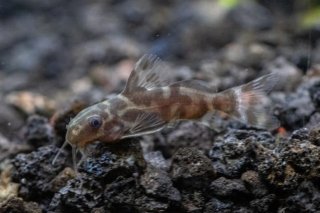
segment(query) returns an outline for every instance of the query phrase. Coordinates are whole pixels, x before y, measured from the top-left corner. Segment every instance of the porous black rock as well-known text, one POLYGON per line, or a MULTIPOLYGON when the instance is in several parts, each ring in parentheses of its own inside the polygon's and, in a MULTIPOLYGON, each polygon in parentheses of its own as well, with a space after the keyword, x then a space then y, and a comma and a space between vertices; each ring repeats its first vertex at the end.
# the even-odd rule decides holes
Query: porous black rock
POLYGON ((215 176, 215 172, 212 166, 212 164, 209 158, 196 148, 181 148, 173 155, 172 165, 170 171, 171 176, 173 181, 178 188, 202 189, 206 188, 215 176))
POLYGON ((229 179, 222 177, 220 177, 212 182, 210 185, 210 191, 213 195, 224 198, 235 199, 239 200, 244 198, 248 198, 249 194, 249 193, 244 184, 242 180, 236 179, 229 179))
POLYGON ((163 170, 168 171, 169 169, 170 163, 164 157, 160 151, 155 151, 153 152, 149 152, 144 154, 144 158, 147 163, 151 165, 150 166, 163 170))
POLYGON ((241 179, 246 187, 250 192, 252 194, 256 197, 260 197, 265 196, 268 192, 267 186, 263 183, 257 172, 252 170, 248 170, 241 175, 241 179))
POLYGON ((169 176, 167 172, 153 167, 147 167, 145 173, 141 176, 140 183, 146 192, 148 194, 154 197, 158 197, 173 202, 180 202, 181 200, 181 196, 179 191, 174 187, 170 177, 169 176))
POLYGON ((216 198, 211 198, 206 204, 203 212, 206 213, 235 213, 233 212, 242 213, 254 213, 254 211, 242 205, 240 205, 228 200, 220 200, 216 198))
POLYGON ((145 195, 143 188, 138 185, 136 179, 132 177, 127 179, 119 178, 112 183, 106 185, 104 192, 104 201, 106 208, 113 212, 165 212, 169 207, 168 203, 145 195))
POLYGON ((317 110, 318 111, 320 111, 320 81, 317 81, 315 82, 310 86, 309 91, 310 96, 313 103, 317 110))
POLYGON ((291 139, 304 140, 308 140, 309 136, 309 129, 305 128, 300 128, 302 129, 298 129, 292 132, 291 137, 291 139))
POLYGON ((229 201, 226 201, 224 202, 216 198, 212 198, 209 202, 207 202, 205 206, 204 213, 218 213, 222 212, 223 213, 227 213, 232 212, 233 206, 234 206, 233 202, 229 201))
POLYGON ((290 194, 286 199, 283 205, 278 208, 280 209, 286 209, 286 212, 318 212, 320 208, 320 191, 316 184, 309 181, 303 181, 297 188, 294 193, 290 194))
POLYGON ((103 195, 102 197, 103 189, 103 185, 89 176, 82 174, 80 176, 67 182, 67 185, 62 188, 56 193, 54 195, 49 205, 48 212, 63 212, 67 210, 73 212, 89 212, 93 207, 101 206, 103 202, 103 195))
POLYGON ((276 195, 272 194, 270 194, 261 198, 255 199, 251 201, 250 202, 250 207, 255 211, 253 212, 262 213, 273 212, 275 211, 277 202, 276 199, 277 198, 276 195))
POLYGON ((103 205, 104 197, 103 195, 106 184, 111 184, 119 178, 129 178, 137 176, 141 172, 145 165, 140 144, 132 140, 125 140, 120 143, 106 146, 99 144, 95 147, 95 151, 83 162, 79 169, 80 173, 78 173, 77 177, 68 181, 67 185, 59 190, 55 195, 50 204, 50 212, 62 211, 65 209, 71 209, 78 212, 86 212, 93 208, 103 205))
POLYGON ((52 145, 48 146, 44 146, 28 154, 20 154, 15 157, 12 161, 14 167, 13 176, 13 181, 19 183, 20 185, 19 195, 24 198, 30 200, 36 200, 39 202, 49 202, 53 194, 51 182, 66 165, 66 157, 65 153, 61 153, 61 156, 57 160, 53 166, 52 162, 53 158, 58 151, 58 148, 52 145))
POLYGON ((318 146, 320 146, 320 126, 317 126, 310 130, 309 139, 312 143, 318 146))
POLYGON ((133 139, 127 139, 129 140, 124 140, 118 143, 105 145, 99 144, 95 147, 91 157, 90 157, 80 166, 80 171, 85 173, 99 180, 107 181, 111 181, 115 179, 119 176, 127 177, 132 175, 132 174, 141 172, 145 168, 146 164, 143 155, 141 147, 138 140, 133 139))
POLYGON ((209 150, 211 146, 216 135, 216 132, 208 127, 198 122, 190 121, 184 121, 186 122, 181 122, 174 125, 174 128, 168 128, 163 131, 165 136, 164 139, 159 142, 155 143, 155 149, 161 150, 165 157, 170 157, 181 147, 196 147, 205 153, 209 150), (201 140, 198 139, 201 138, 201 140))
POLYGON ((5 202, 0 204, 0 212, 3 213, 41 213, 42 211, 38 204, 35 202, 27 202, 22 199, 18 197, 11 197, 5 202))
POLYGON ((188 212, 195 213, 202 212, 203 208, 204 204, 205 206, 206 197, 203 192, 202 192, 199 190, 193 190, 189 188, 184 189, 186 190, 181 190, 181 195, 182 199, 181 203, 181 207, 183 211, 184 212, 188 212))
POLYGON ((217 138, 210 151, 209 156, 213 163, 213 166, 218 175, 233 178, 239 178, 244 171, 253 167, 255 163, 254 150, 258 150, 256 149, 255 144, 259 146, 274 147, 274 139, 270 132, 265 131, 245 130, 246 129, 241 130, 231 129, 222 136, 217 138))
POLYGON ((47 118, 37 115, 33 115, 28 118, 26 126, 24 128, 24 137, 27 143, 35 147, 37 147, 51 144, 55 142, 55 137, 53 128, 50 124, 47 118))
POLYGON ((293 138, 289 140, 280 140, 277 149, 273 151, 273 154, 268 157, 267 156, 258 163, 257 168, 262 179, 276 189, 285 192, 291 191, 297 188, 302 181, 306 179, 312 179, 316 180, 319 178, 320 164, 320 148, 307 140, 301 140, 293 138))
POLYGON ((315 112, 315 107, 310 97, 308 90, 309 86, 306 82, 298 88, 294 93, 291 93, 284 97, 279 98, 279 103, 275 106, 274 113, 279 120, 282 126, 291 131, 301 128, 307 124, 309 120, 311 115, 315 112))

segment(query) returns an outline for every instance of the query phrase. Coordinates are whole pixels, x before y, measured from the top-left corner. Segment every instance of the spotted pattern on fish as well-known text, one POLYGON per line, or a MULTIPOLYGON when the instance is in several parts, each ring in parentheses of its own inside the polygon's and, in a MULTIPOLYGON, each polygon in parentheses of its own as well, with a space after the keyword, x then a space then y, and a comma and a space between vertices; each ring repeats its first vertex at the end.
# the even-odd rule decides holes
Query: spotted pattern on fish
POLYGON ((220 111, 237 118, 251 125, 264 126, 264 123, 271 123, 263 110, 261 110, 260 103, 265 96, 265 92, 269 92, 277 81, 277 74, 272 74, 266 75, 246 84, 217 93, 213 92, 205 83, 195 80, 181 81, 172 83, 162 79, 164 70, 162 62, 155 56, 146 55, 138 61, 129 77, 128 81, 125 88, 120 94, 95 105, 89 107, 80 112, 76 117, 72 119, 67 128, 66 141, 71 144, 74 148, 82 150, 89 144, 98 141, 108 143, 112 143, 124 138, 135 137, 140 135, 149 134, 160 130, 168 124, 181 119, 200 119, 209 113, 220 111))

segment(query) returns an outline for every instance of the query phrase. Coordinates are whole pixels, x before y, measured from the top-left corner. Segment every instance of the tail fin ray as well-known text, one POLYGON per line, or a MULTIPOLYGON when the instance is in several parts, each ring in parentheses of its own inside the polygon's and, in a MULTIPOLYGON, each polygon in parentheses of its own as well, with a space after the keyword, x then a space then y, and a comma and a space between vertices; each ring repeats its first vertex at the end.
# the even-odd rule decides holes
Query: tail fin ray
POLYGON ((254 80, 246 84, 236 87, 227 90, 220 93, 214 98, 213 103, 215 108, 230 115, 239 119, 243 122, 253 126, 261 127, 269 129, 275 128, 278 126, 278 122, 276 118, 271 114, 269 109, 266 106, 266 100, 267 102, 266 94, 269 93, 278 81, 278 77, 276 74, 272 73, 254 80), (221 104, 221 102, 227 103, 229 104, 221 104))

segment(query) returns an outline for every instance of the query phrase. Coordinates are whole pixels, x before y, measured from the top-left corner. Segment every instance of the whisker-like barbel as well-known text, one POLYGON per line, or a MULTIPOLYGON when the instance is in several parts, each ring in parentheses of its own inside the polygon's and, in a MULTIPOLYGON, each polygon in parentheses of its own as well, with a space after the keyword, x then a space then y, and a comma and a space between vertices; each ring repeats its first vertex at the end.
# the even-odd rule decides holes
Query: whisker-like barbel
POLYGON ((61 147, 59 149, 52 162, 52 165, 54 165, 57 159, 60 155, 62 151, 66 146, 67 145, 70 143, 66 140, 65 141, 61 147))
POLYGON ((77 150, 78 152, 77 147, 73 146, 72 147, 72 154, 73 168, 76 174, 78 173, 78 172, 77 161, 76 163, 77 159, 77 150))

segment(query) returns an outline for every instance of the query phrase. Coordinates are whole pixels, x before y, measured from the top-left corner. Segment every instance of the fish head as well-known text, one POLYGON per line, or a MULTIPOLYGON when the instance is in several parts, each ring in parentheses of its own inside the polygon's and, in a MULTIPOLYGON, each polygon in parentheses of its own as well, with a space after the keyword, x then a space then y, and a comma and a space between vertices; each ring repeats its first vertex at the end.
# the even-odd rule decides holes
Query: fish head
POLYGON ((87 108, 83 110, 74 118, 70 122, 67 127, 66 141, 72 146, 80 149, 84 149, 87 145, 92 143, 96 141, 107 142, 112 142, 116 141, 121 138, 123 126, 117 117, 109 112, 106 105, 102 104, 97 104, 87 108))

